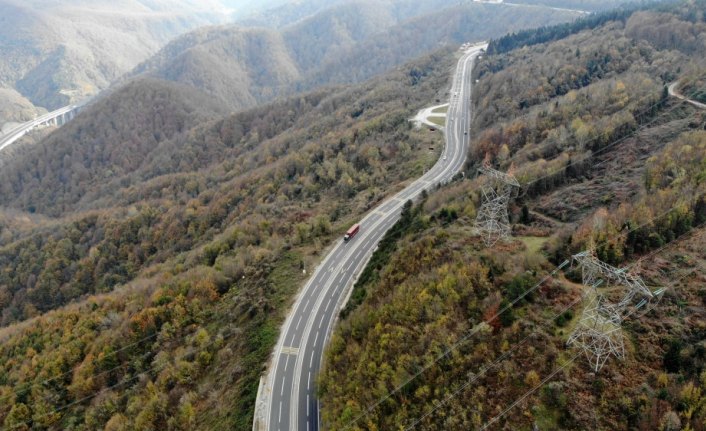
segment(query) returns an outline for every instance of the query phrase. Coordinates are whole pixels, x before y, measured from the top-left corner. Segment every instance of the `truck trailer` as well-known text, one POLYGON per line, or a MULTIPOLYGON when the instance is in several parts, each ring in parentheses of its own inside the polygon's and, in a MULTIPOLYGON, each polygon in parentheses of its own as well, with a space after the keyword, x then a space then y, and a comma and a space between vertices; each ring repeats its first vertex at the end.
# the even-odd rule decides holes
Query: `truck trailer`
POLYGON ((359 224, 355 224, 350 228, 349 229, 344 236, 344 241, 347 242, 354 236, 358 233, 360 229, 360 225, 359 224))

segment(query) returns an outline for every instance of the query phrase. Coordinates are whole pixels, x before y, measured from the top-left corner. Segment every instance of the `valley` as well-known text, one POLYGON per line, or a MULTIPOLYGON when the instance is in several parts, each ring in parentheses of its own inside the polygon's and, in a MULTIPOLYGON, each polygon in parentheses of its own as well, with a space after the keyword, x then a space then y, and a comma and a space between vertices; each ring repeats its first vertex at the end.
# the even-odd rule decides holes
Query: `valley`
POLYGON ((706 109, 704 67, 706 4, 701 0, 669 0, 631 4, 600 0, 487 2, 436 0, 262 1, 121 0, 113 2, 0 1, 0 123, 6 123, 0 145, 0 428, 10 430, 295 430, 585 430, 701 430, 706 422, 704 339, 706 109), (645 289, 625 294, 627 280, 645 289))

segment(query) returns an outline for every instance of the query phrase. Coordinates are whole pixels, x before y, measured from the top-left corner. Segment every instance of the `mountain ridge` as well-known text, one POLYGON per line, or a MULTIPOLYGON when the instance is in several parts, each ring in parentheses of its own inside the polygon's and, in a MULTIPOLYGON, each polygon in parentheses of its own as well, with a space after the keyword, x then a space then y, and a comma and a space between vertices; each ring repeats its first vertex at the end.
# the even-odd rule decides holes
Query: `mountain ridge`
POLYGON ((503 34, 506 28, 517 29, 565 21, 579 15, 572 12, 519 7, 501 7, 499 14, 497 5, 473 4, 449 7, 454 1, 438 0, 440 10, 429 11, 405 0, 378 2, 362 0, 338 5, 285 27, 281 31, 259 28, 222 27, 205 29, 178 38, 133 71, 132 76, 144 74, 191 84, 221 100, 235 110, 324 85, 360 82, 445 44, 452 45, 503 34), (280 65, 282 74, 271 74, 272 64, 280 65), (267 79, 254 82, 251 77, 264 72, 267 79), (263 64, 259 57, 264 52, 272 52, 263 64), (258 49, 249 49, 247 41, 250 37, 258 49), (223 63, 230 65, 219 74, 223 63), (205 76, 211 77, 209 81, 198 81, 205 76), (240 49, 229 51, 233 46, 240 49))

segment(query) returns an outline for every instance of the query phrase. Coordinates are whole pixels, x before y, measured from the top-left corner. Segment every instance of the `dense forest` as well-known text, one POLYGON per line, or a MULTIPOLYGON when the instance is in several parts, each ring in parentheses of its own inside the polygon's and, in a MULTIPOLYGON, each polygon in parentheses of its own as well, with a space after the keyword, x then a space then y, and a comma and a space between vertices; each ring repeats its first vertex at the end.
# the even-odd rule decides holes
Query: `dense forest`
POLYGON ((466 179, 443 187, 411 207, 380 247, 358 284, 329 346, 325 367, 319 381, 323 422, 327 429, 377 430, 398 428, 431 430, 472 429, 555 430, 702 430, 706 421, 706 363, 703 352, 706 209, 706 113, 666 94, 666 85, 679 79, 686 95, 702 89, 693 76, 703 62, 689 28, 698 25, 705 11, 701 2, 688 2, 668 9, 636 11, 623 19, 605 21, 594 28, 574 30, 556 40, 486 56, 477 66, 473 100, 475 108, 472 149, 466 179), (585 305, 581 274, 570 266, 558 271, 557 266, 571 255, 590 248, 602 261, 637 272, 652 289, 667 288, 663 298, 623 324, 622 336, 626 344, 626 360, 611 358, 599 373, 594 373, 581 353, 565 345, 585 305), (483 160, 515 174, 523 187, 509 208, 514 237, 487 249, 473 229, 483 179, 473 173, 483 160))
POLYGON ((218 110, 177 85, 155 82, 130 84, 80 114, 76 120, 16 157, 12 174, 2 173, 13 185, 4 196, 9 207, 0 214, 0 303, 4 328, 0 328, 0 420, 5 429, 250 429, 258 379, 273 346, 290 300, 329 242, 386 195, 430 166, 439 155, 428 148, 441 140, 439 133, 414 129, 408 119, 429 101, 443 96, 456 56, 447 49, 360 85, 322 90, 222 118, 206 119, 218 110), (144 112, 155 112, 154 121, 142 121, 144 112), (196 112, 186 111, 185 97, 189 99, 196 112), (191 116, 200 116, 200 124, 191 123, 191 116), (49 162, 37 165, 38 155, 49 162), (94 167, 77 172, 75 166, 94 167))

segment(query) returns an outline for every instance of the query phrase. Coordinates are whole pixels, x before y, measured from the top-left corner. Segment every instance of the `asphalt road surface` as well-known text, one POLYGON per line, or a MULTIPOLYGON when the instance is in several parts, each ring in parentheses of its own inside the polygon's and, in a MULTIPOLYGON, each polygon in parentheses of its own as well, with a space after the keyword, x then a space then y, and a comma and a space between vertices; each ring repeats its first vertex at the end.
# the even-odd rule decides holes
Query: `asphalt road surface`
POLYGON ((469 145, 471 74, 473 62, 486 45, 469 48, 460 59, 454 76, 446 128, 446 146, 437 163, 420 178, 370 212, 360 223, 360 232, 348 242, 339 241, 318 267, 299 295, 285 323, 274 353, 273 366, 265 386, 264 402, 267 416, 267 429, 271 431, 319 431, 319 404, 316 397, 315 380, 321 366, 323 353, 337 315, 347 299, 356 277, 370 258, 380 240, 399 218, 402 207, 406 201, 415 199, 424 189, 431 190, 437 183, 449 181, 460 171, 467 157, 469 145))
POLYGON ((36 119, 19 125, 0 138, 0 150, 11 145, 18 140, 28 132, 41 124, 70 112, 76 109, 77 105, 70 105, 41 116, 36 119))

